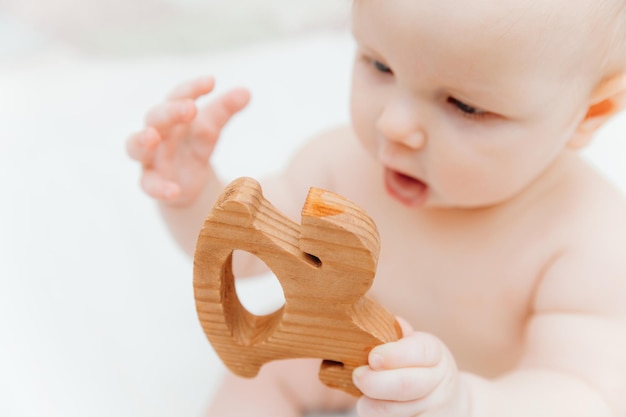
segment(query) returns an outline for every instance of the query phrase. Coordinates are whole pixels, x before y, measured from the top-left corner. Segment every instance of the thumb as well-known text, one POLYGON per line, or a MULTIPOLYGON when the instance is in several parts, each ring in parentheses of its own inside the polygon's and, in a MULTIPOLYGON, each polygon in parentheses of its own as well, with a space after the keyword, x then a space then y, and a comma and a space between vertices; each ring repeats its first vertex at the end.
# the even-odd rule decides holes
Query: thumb
POLYGON ((406 337, 414 333, 415 333, 415 331, 409 322, 403 318, 396 315, 396 319, 401 328, 403 337, 406 337))

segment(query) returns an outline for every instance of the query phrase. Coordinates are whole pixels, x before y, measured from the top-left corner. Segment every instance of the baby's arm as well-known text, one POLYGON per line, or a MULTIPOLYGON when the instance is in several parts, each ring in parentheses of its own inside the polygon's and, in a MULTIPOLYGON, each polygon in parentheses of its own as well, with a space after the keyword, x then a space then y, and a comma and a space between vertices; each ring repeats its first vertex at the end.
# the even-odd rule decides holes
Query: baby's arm
MULTIPOLYGON (((626 301, 626 271, 621 253, 623 238, 616 242, 612 239, 603 240, 603 245, 593 244, 590 238, 588 245, 567 252, 554 261, 539 284, 534 302, 533 314, 528 323, 524 357, 517 371, 493 384, 472 384, 476 387, 483 386, 484 399, 476 404, 492 410, 491 416, 512 408, 518 411, 507 415, 584 416, 626 416, 626 301), (606 241, 616 244, 607 248, 606 241)), ((476 398, 481 398, 480 389, 475 392, 476 398)))
POLYGON ((626 268, 618 251, 625 246, 620 238, 612 248, 590 244, 586 247, 568 251, 555 260, 539 283, 527 327, 524 355, 517 369, 495 380, 489 380, 470 374, 459 372, 446 346, 433 336, 405 331, 405 337, 399 341, 373 348, 368 365, 355 371, 355 382, 365 395, 357 406, 360 417, 376 417, 388 414, 399 416, 478 417, 518 417, 533 416, 556 417, 621 417, 626 415, 626 302, 626 268))
POLYGON ((127 150, 130 157, 140 163, 142 168, 141 185, 145 193, 157 200, 167 223, 177 241, 184 250, 192 254, 199 229, 208 210, 223 187, 210 164, 210 159, 221 131, 230 118, 245 107, 249 100, 249 93, 241 88, 232 90, 216 98, 199 109, 195 102, 198 98, 211 92, 214 87, 214 80, 208 76, 179 85, 169 95, 166 100, 152 108, 146 116, 144 129, 131 135, 127 141, 127 150))
POLYGON ((533 308, 533 314, 528 323, 524 356, 517 371, 491 383, 477 378, 466 377, 473 394, 474 416, 527 416, 531 415, 581 417, 620 417, 626 415, 626 321, 626 269, 618 252, 623 247, 622 243, 609 247, 590 244, 586 247, 567 252, 555 260, 538 286, 533 308))
MULTIPOLYGON (((222 129, 236 113, 245 108, 249 101, 249 92, 240 88, 229 91, 199 109, 195 101, 213 90, 214 79, 207 77, 182 84, 174 89, 166 100, 148 112, 144 129, 131 135, 127 141, 127 150, 130 157, 140 163, 142 168, 141 186, 146 193, 158 201, 161 213, 173 236, 184 251, 193 256, 198 233, 206 216, 224 187, 211 165, 210 159, 222 129)), ((328 171, 326 166, 327 154, 332 154, 339 135, 332 132, 320 136, 305 146, 292 160, 286 172, 260 180, 264 193, 270 202, 294 221, 300 222, 300 212, 310 186, 329 188, 328 171)), ((235 266, 238 276, 254 275, 266 271, 266 266, 253 257, 237 255, 235 266)))

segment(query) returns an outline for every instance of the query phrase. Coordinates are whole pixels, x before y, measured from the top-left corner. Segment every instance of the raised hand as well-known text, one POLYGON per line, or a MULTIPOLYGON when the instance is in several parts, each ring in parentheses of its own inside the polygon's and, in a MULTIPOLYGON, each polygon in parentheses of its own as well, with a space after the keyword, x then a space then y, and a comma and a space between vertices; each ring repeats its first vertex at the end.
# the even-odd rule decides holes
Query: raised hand
POLYGON ((369 365, 355 369, 353 376, 355 384, 364 394, 357 403, 357 411, 360 417, 411 417, 415 416, 464 417, 468 409, 466 395, 453 357, 445 345, 437 338, 427 333, 414 332, 407 323, 403 322, 404 337, 397 341, 381 345, 371 350, 369 357, 369 365))
POLYGON ((209 160, 222 129, 232 116, 241 110, 248 104, 250 97, 248 91, 242 88, 233 89, 217 97, 199 109, 196 103, 197 98, 212 92, 215 84, 213 77, 205 77, 181 84, 172 91, 165 101, 152 108, 146 116, 144 129, 131 135, 127 140, 127 151, 130 157, 142 164, 141 186, 148 195, 172 206, 187 206, 195 201, 213 174, 209 160))

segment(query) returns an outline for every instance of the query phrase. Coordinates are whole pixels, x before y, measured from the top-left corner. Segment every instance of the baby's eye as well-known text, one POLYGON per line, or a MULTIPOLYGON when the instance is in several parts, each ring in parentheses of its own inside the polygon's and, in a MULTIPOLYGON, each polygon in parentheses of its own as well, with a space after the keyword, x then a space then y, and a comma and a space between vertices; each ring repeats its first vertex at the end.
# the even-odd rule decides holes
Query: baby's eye
POLYGON ((482 110, 464 103, 452 97, 448 97, 447 101, 454 106, 459 110, 465 115, 471 117, 482 117, 488 114, 488 112, 482 110))
POLYGON ((376 70, 382 73, 391 74, 392 74, 392 70, 387 66, 379 61, 374 59, 374 60, 371 61, 372 65, 376 68, 376 70))

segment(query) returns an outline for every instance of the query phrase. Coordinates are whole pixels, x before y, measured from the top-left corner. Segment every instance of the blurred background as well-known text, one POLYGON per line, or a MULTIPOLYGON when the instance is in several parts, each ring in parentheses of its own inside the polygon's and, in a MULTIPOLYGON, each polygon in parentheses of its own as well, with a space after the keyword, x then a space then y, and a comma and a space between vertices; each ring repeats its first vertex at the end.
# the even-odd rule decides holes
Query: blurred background
POLYGON ((205 53, 210 50, 231 48, 240 45, 302 34, 318 29, 346 26, 348 0, 291 1, 287 0, 129 0, 1 0, 0 5, 0 50, 5 58, 11 59, 40 53, 48 46, 66 47, 74 52, 91 55, 134 58, 147 55, 205 53))
MULTIPOLYGON (((161 100, 173 86, 192 77, 215 74, 218 92, 240 84, 252 89, 253 103, 225 129, 215 154, 215 165, 226 180, 243 175, 258 177, 281 167, 287 156, 310 134, 347 121, 347 98, 352 47, 347 28, 349 0, 0 0, 0 417, 81 416, 147 417, 202 416, 224 369, 215 356, 198 323, 192 291, 192 262, 171 240, 158 215, 154 203, 138 189, 139 168, 126 157, 124 142, 129 134, 141 128, 145 111, 161 100)), ((237 288, 250 310, 259 312, 282 301, 280 288, 272 277, 261 277, 237 288)))
MULTIPOLYGON (((128 134, 141 128, 144 113, 180 81, 206 74, 216 75, 218 92, 240 84, 252 90, 252 103, 224 130, 214 156, 214 164, 225 180, 244 175, 258 177, 282 167, 287 157, 312 133, 348 122, 348 98, 353 47, 348 28, 349 0, 0 0, 0 417, 151 417, 202 416, 224 369, 200 330, 193 301, 191 260, 173 244, 153 204, 138 188, 139 168, 126 157, 124 143, 128 134)), ((626 117, 623 113, 602 130, 586 154, 621 190, 626 190, 626 117)), ((259 277, 237 288, 250 310, 259 313, 282 302, 280 288, 272 277, 259 277)))

